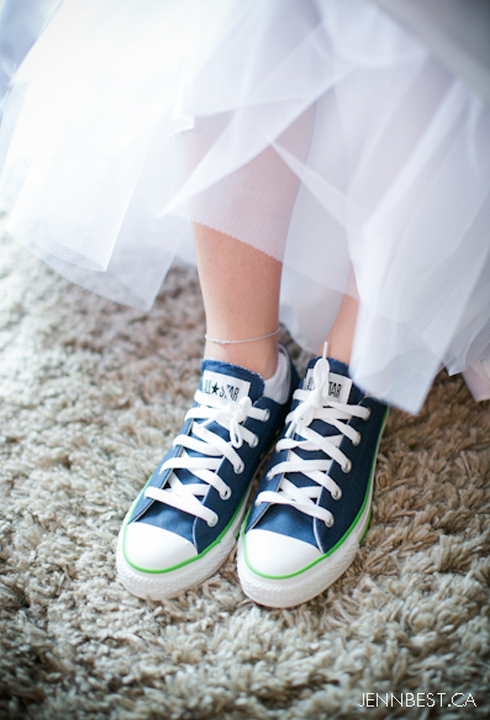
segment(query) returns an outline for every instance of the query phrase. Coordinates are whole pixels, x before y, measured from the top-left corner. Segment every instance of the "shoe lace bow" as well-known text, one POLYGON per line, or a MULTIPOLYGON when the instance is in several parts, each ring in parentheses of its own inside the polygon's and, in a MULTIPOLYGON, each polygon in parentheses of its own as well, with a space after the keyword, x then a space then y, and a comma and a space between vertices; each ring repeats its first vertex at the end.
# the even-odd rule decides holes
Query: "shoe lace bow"
POLYGON ((219 519, 217 513, 203 505, 202 501, 211 486, 216 489, 222 500, 227 500, 231 497, 232 489, 220 476, 217 472, 224 458, 229 461, 237 475, 243 472, 244 464, 237 450, 241 448, 244 442, 254 448, 258 443, 258 436, 243 425, 248 417, 265 422, 269 416, 269 410, 254 407, 250 398, 246 396, 235 402, 228 395, 226 405, 220 400, 205 394, 198 388, 194 397, 196 404, 186 413, 185 420, 192 420, 188 433, 178 435, 172 445, 181 447, 178 455, 167 460, 160 468, 159 475, 167 471, 186 470, 201 482, 182 482, 175 472, 170 472, 166 483, 163 488, 149 486, 145 491, 145 497, 156 500, 204 520, 211 527, 215 526, 219 519), (228 432, 229 440, 223 437, 209 427, 215 423, 228 432), (187 450, 193 451, 196 455, 190 456, 187 450))

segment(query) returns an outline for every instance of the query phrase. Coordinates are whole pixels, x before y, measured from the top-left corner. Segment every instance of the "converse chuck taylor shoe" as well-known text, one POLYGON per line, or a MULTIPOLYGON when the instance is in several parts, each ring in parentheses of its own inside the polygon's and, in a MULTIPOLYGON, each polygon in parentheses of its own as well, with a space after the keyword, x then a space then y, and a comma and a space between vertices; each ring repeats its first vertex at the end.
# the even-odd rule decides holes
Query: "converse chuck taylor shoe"
POLYGON ((272 607, 291 607, 311 599, 329 587, 351 564, 368 525, 370 517, 375 460, 387 411, 386 405, 365 394, 352 383, 346 364, 323 357, 311 361, 301 388, 296 390, 291 413, 287 416, 285 432, 278 443, 260 484, 256 498, 239 541, 238 554, 238 573, 245 594, 260 604, 272 607))
POLYGON ((284 380, 279 399, 277 386, 274 391, 275 400, 267 396, 267 383, 257 374, 240 367, 213 360, 203 360, 200 385, 180 433, 126 516, 119 535, 117 553, 117 566, 119 578, 124 586, 138 597, 156 599, 170 598, 204 581, 220 567, 233 547, 242 521, 251 482, 261 462, 281 431, 290 405, 292 393, 299 380, 285 350, 281 347, 278 371, 282 368, 284 380))

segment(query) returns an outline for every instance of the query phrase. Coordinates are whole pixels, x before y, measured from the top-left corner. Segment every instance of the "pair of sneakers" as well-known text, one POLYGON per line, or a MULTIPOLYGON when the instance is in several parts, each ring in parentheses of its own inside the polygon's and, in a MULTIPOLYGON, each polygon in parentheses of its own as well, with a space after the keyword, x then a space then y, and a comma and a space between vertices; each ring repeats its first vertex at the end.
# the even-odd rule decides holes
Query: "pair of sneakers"
POLYGON ((179 435, 128 512, 119 535, 117 553, 118 576, 123 584, 135 596, 157 600, 174 597, 210 577, 223 564, 238 539, 238 574, 245 594, 260 604, 271 607, 292 607, 315 597, 332 584, 350 565, 369 523, 375 460, 387 410, 386 406, 354 386, 345 363, 323 357, 311 360, 302 385, 285 349, 280 347, 278 374, 282 377, 281 384, 266 382, 257 374, 230 364, 208 359, 203 361, 201 382, 179 435), (279 436, 247 517, 244 521, 251 486, 255 475, 279 436))

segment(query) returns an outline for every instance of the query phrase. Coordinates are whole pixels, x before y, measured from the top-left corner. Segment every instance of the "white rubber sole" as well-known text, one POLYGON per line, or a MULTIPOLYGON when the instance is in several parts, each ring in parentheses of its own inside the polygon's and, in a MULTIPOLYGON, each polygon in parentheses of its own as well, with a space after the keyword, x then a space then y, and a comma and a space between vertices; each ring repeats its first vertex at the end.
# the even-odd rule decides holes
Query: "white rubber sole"
POLYGON ((158 600, 174 598, 187 590, 200 584, 213 575, 222 565, 236 544, 236 539, 245 513, 249 491, 231 525, 218 543, 208 551, 183 565, 172 570, 147 572, 135 568, 126 560, 123 549, 124 531, 131 509, 126 517, 119 533, 116 556, 116 562, 118 578, 125 588, 134 595, 142 599, 158 600))

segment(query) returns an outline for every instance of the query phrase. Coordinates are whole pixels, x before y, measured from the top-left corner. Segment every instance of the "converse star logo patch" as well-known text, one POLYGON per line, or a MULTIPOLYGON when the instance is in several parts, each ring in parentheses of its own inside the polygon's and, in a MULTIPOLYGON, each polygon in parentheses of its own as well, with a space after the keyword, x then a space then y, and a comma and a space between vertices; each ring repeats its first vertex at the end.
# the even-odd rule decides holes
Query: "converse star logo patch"
POLYGON ((225 404, 231 401, 235 403, 239 402, 242 398, 248 396, 250 388, 250 382, 231 376, 206 370, 203 375, 202 382, 202 392, 207 395, 217 398, 225 404))
MULTIPOLYGON (((352 379, 347 377, 330 372, 329 374, 328 387, 328 395, 329 399, 342 403, 347 403, 352 385, 352 379)), ((310 368, 307 372, 304 383, 304 389, 308 391, 312 391, 315 389, 314 376, 314 371, 310 368)))

